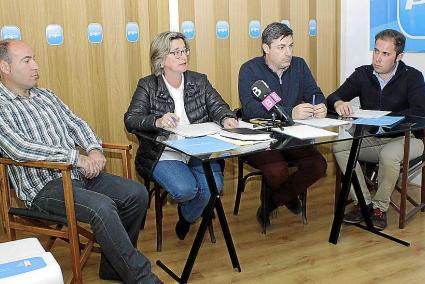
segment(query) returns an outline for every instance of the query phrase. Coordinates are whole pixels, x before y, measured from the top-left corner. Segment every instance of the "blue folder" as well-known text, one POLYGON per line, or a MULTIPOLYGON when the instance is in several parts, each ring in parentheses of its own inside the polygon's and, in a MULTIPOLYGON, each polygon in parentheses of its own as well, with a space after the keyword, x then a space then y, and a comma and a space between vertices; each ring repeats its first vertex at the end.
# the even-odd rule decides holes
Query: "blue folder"
POLYGON ((164 142, 168 145, 172 147, 180 150, 187 154, 192 155, 196 155, 205 154, 223 151, 231 150, 237 148, 238 146, 215 138, 208 136, 201 136, 203 137, 188 138, 177 140, 172 140, 164 142))
POLYGON ((373 118, 359 118, 355 120, 352 122, 353 124, 370 125, 374 126, 391 127, 395 125, 404 119, 404 117, 402 116, 381 116, 383 117, 373 118))

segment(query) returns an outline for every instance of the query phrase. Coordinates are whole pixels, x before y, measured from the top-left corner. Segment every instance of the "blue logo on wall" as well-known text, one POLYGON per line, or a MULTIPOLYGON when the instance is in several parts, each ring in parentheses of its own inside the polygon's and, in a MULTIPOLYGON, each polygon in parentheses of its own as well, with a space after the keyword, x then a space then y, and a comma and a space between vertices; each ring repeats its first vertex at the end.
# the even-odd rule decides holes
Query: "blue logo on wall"
POLYGON ((256 20, 253 20, 249 22, 249 36, 252 38, 259 38, 260 36, 260 29, 261 31, 260 21, 256 20))
POLYGON ((21 33, 19 27, 15 26, 3 26, 1 30, 1 40, 8 40, 6 39, 13 40, 20 40, 21 38, 21 33))
POLYGON ((63 34, 63 30, 61 26, 57 24, 51 24, 46 27, 46 39, 49 45, 61 45, 63 42, 64 38, 63 34))
POLYGON ((388 28, 397 30, 403 33, 406 37, 406 43, 405 52, 425 52, 425 0, 370 0, 370 49, 373 50, 375 41, 374 36, 380 31, 388 28))
POLYGON ((218 39, 224 39, 228 38, 229 34, 229 23, 226 21, 218 21, 216 24, 216 35, 218 39))
POLYGON ((135 22, 128 22, 126 26, 126 37, 129 42, 137 42, 139 39, 139 25, 135 22))
POLYGON ((317 36, 317 24, 316 20, 312 19, 313 20, 309 20, 309 36, 317 36))
POLYGON ((181 25, 181 31, 185 36, 187 39, 192 40, 195 36, 195 27, 193 22, 191 21, 183 21, 181 25))
POLYGON ((88 26, 87 32, 88 34, 88 39, 90 43, 97 44, 101 43, 103 39, 103 30, 102 26, 98 23, 90 23, 88 26))

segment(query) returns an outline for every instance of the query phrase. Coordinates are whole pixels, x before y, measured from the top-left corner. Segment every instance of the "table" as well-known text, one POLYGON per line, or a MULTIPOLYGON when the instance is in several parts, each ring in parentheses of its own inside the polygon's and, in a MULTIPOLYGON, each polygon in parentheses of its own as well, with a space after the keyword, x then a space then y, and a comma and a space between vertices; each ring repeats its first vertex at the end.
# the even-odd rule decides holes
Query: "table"
MULTIPOLYGON (((156 263, 179 283, 187 283, 207 229, 207 227, 212 218, 215 209, 218 217, 232 265, 236 271, 241 272, 241 268, 220 197, 214 180, 210 162, 219 159, 224 159, 272 150, 277 150, 306 147, 314 145, 329 144, 340 141, 353 140, 346 172, 343 181, 342 189, 337 204, 330 236, 328 241, 336 245, 339 236, 345 209, 345 202, 348 197, 352 181, 360 205, 366 221, 366 226, 359 225, 359 227, 378 235, 408 246, 408 243, 378 231, 374 229, 356 176, 354 170, 361 144, 362 138, 374 135, 376 127, 360 125, 352 125, 353 137, 341 136, 342 135, 302 140, 275 133, 274 136, 278 141, 239 147, 233 150, 197 155, 191 155, 178 149, 174 149, 201 161, 203 166, 211 193, 211 197, 202 217, 202 220, 194 240, 181 276, 177 275, 159 259, 156 263)), ((420 130, 425 129, 425 118, 415 117, 406 117, 403 121, 394 127, 387 130, 387 133, 394 135, 400 133, 401 136, 406 131, 420 130)), ((166 145, 167 141, 176 139, 176 135, 163 131, 156 134, 139 132, 135 133, 139 139, 146 139, 158 143, 166 145)), ((336 127, 326 128, 328 130, 338 132, 340 135, 346 126, 336 127)))

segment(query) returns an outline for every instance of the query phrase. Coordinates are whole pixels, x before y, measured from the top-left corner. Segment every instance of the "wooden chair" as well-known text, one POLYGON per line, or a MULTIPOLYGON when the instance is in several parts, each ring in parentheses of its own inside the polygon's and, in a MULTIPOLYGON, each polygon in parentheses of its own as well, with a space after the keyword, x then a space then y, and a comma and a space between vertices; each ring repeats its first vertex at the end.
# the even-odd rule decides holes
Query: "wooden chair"
MULTIPOLYGON (((404 134, 405 143, 404 144, 404 153, 402 165, 400 171, 399 182, 395 185, 395 190, 400 193, 400 200, 397 202, 391 199, 390 205, 399 213, 399 228, 401 229, 405 228, 406 223, 419 211, 424 212, 425 210, 425 153, 421 156, 415 159, 409 161, 408 156, 410 149, 410 131, 406 131, 404 134), (422 176, 420 191, 420 197, 415 199, 413 196, 408 194, 409 178, 420 172, 422 176), (407 201, 411 205, 411 209, 407 209, 407 201), (403 166, 408 164, 408 167, 403 166)), ((377 178, 378 164, 359 161, 364 171, 369 168, 369 174, 365 174, 365 179, 369 189, 376 189, 378 182, 377 178)), ((335 200, 337 201, 341 189, 342 173, 337 165, 336 166, 335 200)), ((425 136, 422 139, 425 145, 425 136)))
MULTIPOLYGON (((72 271, 73 273, 67 283, 82 283, 82 270, 89 256, 92 251, 99 252, 99 247, 95 246, 96 241, 93 233, 78 223, 75 215, 71 176, 71 171, 72 165, 65 163, 43 162, 16 162, 7 158, 0 158, 0 190, 1 206, 3 222, 9 240, 16 240, 16 231, 25 231, 31 233, 46 235, 50 237, 46 242, 45 249, 50 250, 57 238, 59 238, 69 243, 71 257, 72 271), (65 201, 66 217, 32 211, 22 207, 14 206, 12 201, 14 194, 11 189, 8 177, 8 172, 7 165, 23 166, 49 169, 61 171, 63 182, 65 201)), ((103 148, 114 153, 111 157, 115 158, 115 153, 119 154, 122 160, 123 176, 131 179, 130 160, 130 153, 131 145, 120 145, 104 143, 103 148)))
MULTIPOLYGON (((244 174, 244 166, 247 162, 244 157, 238 157, 238 179, 237 188, 233 213, 234 215, 238 215, 240 204, 241 196, 245 189, 245 186, 249 178, 256 176, 261 176, 261 192, 265 195, 267 189, 265 180, 263 175, 261 171, 259 170, 252 171, 245 175, 244 174)), ((303 224, 307 224, 307 207, 306 209, 307 201, 307 192, 302 192, 299 197, 301 201, 302 207, 302 216, 303 224)), ((262 229, 262 233, 266 234, 266 229, 264 226, 262 229)), ((265 196, 262 197, 262 203, 265 199, 265 196)), ((264 206, 263 202, 261 206, 264 206)))

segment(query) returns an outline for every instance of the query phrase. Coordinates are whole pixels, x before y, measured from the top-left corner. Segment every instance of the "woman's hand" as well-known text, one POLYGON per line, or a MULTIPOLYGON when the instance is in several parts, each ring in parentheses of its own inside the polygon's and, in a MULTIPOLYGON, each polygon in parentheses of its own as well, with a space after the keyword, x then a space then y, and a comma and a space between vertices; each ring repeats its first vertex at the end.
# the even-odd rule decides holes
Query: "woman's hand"
POLYGON ((227 129, 230 128, 237 128, 239 125, 238 120, 237 120, 234 118, 225 118, 223 121, 223 127, 227 129))
POLYGON ((164 114, 161 118, 158 118, 155 122, 156 127, 161 128, 174 128, 177 126, 179 119, 180 118, 173 113, 167 112, 169 113, 164 114))

